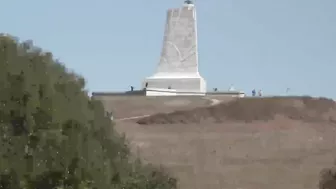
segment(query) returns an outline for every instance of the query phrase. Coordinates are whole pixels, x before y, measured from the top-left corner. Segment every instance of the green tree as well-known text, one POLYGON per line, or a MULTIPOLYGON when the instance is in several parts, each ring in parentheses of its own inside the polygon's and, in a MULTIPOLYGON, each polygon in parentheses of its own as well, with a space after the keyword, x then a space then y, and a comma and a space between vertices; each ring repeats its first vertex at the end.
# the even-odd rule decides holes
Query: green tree
POLYGON ((126 140, 115 131, 109 116, 105 112, 101 103, 90 98, 85 90, 85 82, 84 78, 70 71, 61 63, 53 58, 52 54, 34 46, 31 41, 19 43, 17 39, 10 36, 0 35, 0 189, 22 189, 85 188, 107 189, 114 188, 165 189, 176 188, 176 180, 172 178, 161 169, 149 165, 145 165, 139 161, 131 161, 129 149, 126 140))

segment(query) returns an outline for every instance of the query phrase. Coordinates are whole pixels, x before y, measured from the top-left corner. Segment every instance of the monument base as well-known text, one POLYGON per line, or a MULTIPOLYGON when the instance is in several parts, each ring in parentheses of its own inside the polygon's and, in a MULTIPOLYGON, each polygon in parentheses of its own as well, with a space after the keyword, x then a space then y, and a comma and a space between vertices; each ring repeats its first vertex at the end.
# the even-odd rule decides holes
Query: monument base
POLYGON ((147 88, 145 91, 145 95, 148 96, 181 96, 205 96, 206 94, 207 93, 201 92, 179 92, 175 90, 171 89, 153 88, 147 88))
POLYGON ((201 94, 206 93, 206 84, 205 79, 201 77, 199 73, 191 74, 169 73, 158 73, 154 75, 145 79, 143 83, 143 88, 150 88, 158 90, 161 89, 165 91, 168 89, 171 90, 175 91, 177 94, 182 93, 194 93, 201 94))

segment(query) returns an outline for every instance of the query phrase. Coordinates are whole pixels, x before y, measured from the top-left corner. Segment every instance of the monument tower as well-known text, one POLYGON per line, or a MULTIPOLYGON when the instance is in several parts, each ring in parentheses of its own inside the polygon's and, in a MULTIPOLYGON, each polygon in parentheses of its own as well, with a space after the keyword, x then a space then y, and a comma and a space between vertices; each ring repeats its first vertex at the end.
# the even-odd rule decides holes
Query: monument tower
POLYGON ((194 4, 191 0, 186 0, 181 8, 175 8, 167 10, 167 16, 164 35, 163 44, 160 60, 156 72, 151 76, 146 78, 143 83, 143 88, 168 89, 176 90, 177 94, 179 92, 183 93, 204 94, 206 93, 206 83, 199 73, 198 55, 197 32, 197 27, 196 8, 194 4))

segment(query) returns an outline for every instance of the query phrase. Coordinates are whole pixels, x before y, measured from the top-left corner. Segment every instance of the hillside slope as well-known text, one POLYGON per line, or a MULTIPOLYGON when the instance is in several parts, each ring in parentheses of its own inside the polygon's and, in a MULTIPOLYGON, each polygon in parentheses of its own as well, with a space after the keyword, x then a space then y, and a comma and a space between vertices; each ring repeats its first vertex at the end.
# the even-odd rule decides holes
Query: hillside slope
POLYGON ((170 113, 160 113, 141 119, 136 122, 139 124, 175 124, 182 123, 186 124, 191 123, 220 123, 230 121, 241 121, 245 122, 258 121, 266 121, 275 119, 278 115, 293 120, 299 120, 311 122, 330 122, 334 123, 336 120, 336 104, 333 100, 324 98, 300 97, 271 97, 269 98, 242 98, 227 103, 223 103, 215 106, 207 107, 200 107, 189 110, 183 110, 170 113))
POLYGON ((186 110, 197 107, 202 107, 207 106, 211 104, 210 100, 199 97, 157 97, 135 96, 101 96, 96 98, 102 102, 106 111, 111 112, 116 119, 136 116, 149 115, 154 114, 159 112, 162 113, 172 112, 178 110, 186 110))

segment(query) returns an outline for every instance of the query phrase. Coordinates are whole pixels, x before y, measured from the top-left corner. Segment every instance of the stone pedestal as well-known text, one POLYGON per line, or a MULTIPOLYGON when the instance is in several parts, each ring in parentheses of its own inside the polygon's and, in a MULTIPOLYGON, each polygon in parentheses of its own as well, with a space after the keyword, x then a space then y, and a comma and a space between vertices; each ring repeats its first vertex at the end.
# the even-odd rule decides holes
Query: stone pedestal
POLYGON ((197 73, 193 75, 186 75, 188 74, 182 75, 175 75, 171 74, 167 75, 163 74, 157 74, 150 77, 146 78, 145 83, 142 85, 146 86, 146 83, 148 83, 147 88, 155 88, 172 89, 176 90, 178 92, 206 92, 206 83, 204 79, 197 73))

